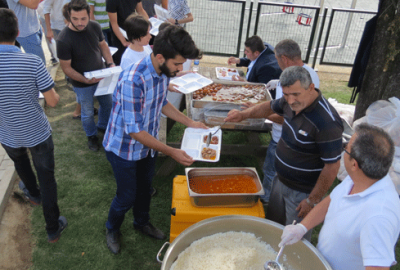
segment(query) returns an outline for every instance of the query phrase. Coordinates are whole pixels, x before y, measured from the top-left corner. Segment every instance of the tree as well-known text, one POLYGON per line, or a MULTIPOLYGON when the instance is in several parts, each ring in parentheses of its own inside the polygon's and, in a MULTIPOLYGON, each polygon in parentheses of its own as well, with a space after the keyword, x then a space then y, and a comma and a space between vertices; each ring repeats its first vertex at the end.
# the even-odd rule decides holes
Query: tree
POLYGON ((373 102, 381 99, 386 100, 391 97, 395 96, 400 98, 400 0, 380 0, 378 11, 379 16, 377 22, 374 39, 369 60, 365 72, 361 88, 356 105, 354 120, 364 116, 367 109, 373 102))

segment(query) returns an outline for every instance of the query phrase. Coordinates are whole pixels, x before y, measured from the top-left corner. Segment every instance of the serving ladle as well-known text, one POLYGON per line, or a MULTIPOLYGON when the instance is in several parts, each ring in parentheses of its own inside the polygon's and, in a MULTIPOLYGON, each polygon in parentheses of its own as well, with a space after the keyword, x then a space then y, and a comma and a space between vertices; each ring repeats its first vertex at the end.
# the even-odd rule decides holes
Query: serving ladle
MULTIPOLYGON (((284 244, 280 249, 275 260, 271 260, 267 261, 264 265, 264 269, 267 270, 284 270, 283 266, 280 264, 279 263, 279 259, 282 253, 285 246, 284 244)), ((293 225, 295 225, 296 221, 294 220, 292 224, 293 225)))
POLYGON ((209 145, 210 145, 212 136, 216 134, 226 122, 225 122, 220 126, 219 127, 216 131, 212 133, 210 132, 207 138, 206 143, 207 148, 209 145))

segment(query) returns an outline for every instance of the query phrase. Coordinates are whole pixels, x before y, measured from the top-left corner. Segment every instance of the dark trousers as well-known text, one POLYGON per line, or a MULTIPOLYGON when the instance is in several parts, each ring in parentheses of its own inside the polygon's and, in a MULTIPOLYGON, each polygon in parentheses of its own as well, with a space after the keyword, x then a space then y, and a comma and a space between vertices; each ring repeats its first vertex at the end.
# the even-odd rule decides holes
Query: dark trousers
POLYGON ((143 226, 149 223, 150 218, 149 214, 151 197, 150 190, 153 176, 154 176, 156 157, 151 157, 150 152, 146 158, 136 161, 129 161, 121 158, 112 152, 106 151, 106 156, 112 167, 117 185, 117 190, 116 195, 112 201, 106 225, 107 229, 111 231, 117 231, 120 229, 126 213, 133 207, 134 224, 136 225, 143 226))
POLYGON ((54 145, 51 135, 47 140, 33 147, 27 148, 26 147, 16 148, 12 148, 2 144, 9 157, 13 160, 15 168, 19 176, 25 185, 30 194, 34 197, 41 195, 44 216, 46 224, 46 229, 48 234, 55 233, 58 229, 59 225, 58 221, 59 215, 59 210, 57 202, 57 186, 54 175, 54 145), (35 174, 33 172, 28 154, 28 148, 31 153, 33 163, 36 170, 40 188, 38 187, 35 174))
POLYGON ((118 51, 114 53, 112 57, 113 57, 113 62, 114 60, 115 65, 119 66, 121 61, 122 56, 126 49, 125 45, 124 47, 123 45, 111 29, 111 34, 112 46, 118 48, 118 51))

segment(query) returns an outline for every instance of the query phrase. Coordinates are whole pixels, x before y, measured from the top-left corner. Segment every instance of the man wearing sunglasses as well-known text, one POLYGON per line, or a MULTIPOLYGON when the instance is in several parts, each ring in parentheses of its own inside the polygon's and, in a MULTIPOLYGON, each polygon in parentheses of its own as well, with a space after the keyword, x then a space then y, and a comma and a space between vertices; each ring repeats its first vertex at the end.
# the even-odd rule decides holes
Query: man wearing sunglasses
POLYGON ((306 231, 323 222, 325 222, 320 232, 317 247, 331 265, 334 270, 344 269, 361 270, 387 270, 396 263, 395 259, 394 248, 400 232, 400 201, 394 185, 388 173, 393 160, 394 152, 394 143, 388 134, 380 128, 366 124, 362 124, 356 127, 355 133, 344 150, 344 165, 349 175, 324 199, 306 216, 300 224, 286 226, 282 235, 280 246, 294 243, 300 240, 306 231))

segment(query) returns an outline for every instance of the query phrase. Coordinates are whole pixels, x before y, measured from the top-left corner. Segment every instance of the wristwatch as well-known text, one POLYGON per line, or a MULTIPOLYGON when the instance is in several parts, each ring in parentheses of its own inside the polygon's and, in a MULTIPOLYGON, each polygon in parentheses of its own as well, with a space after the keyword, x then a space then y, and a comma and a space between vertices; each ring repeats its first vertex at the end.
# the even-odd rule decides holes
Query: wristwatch
POLYGON ((318 204, 314 204, 308 199, 310 198, 306 198, 306 201, 312 208, 316 206, 318 204))
POLYGON ((175 19, 175 25, 179 25, 179 23, 177 19, 175 19))
POLYGON ((112 65, 114 65, 114 63, 106 63, 106 66, 107 68, 111 66, 112 65))

